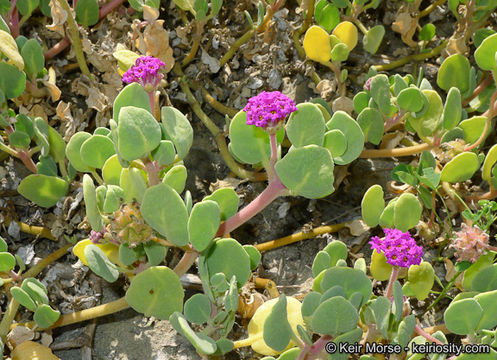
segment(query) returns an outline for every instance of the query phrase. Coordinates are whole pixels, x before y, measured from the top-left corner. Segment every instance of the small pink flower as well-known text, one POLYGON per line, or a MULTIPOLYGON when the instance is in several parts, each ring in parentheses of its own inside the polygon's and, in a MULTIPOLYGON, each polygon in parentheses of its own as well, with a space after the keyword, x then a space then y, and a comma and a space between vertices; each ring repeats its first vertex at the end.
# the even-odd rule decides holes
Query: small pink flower
POLYGON ((147 91, 151 91, 159 85, 160 81, 164 76, 160 71, 161 68, 165 68, 165 64, 159 59, 155 58, 151 56, 144 56, 139 58, 135 61, 135 65, 131 66, 123 75, 123 81, 129 84, 129 83, 136 82, 143 86, 147 91))
POLYGON ((486 253, 488 247, 489 235, 479 228, 475 226, 470 227, 463 222, 461 231, 456 232, 454 242, 449 246, 456 250, 455 255, 458 261, 469 261, 474 263, 482 254, 486 253))
POLYGON ((247 113, 247 124, 271 130, 278 127, 279 124, 291 113, 297 110, 295 103, 285 95, 278 91, 272 92, 263 92, 256 96, 249 99, 248 103, 243 110, 247 113))
POLYGON ((417 245, 416 242, 409 232, 404 233, 397 229, 392 229, 384 228, 385 237, 381 239, 378 237, 373 237, 370 242, 372 249, 376 250, 379 253, 383 252, 386 258, 388 263, 394 266, 406 267, 407 268, 413 265, 419 265, 422 259, 423 253, 422 247, 417 245))

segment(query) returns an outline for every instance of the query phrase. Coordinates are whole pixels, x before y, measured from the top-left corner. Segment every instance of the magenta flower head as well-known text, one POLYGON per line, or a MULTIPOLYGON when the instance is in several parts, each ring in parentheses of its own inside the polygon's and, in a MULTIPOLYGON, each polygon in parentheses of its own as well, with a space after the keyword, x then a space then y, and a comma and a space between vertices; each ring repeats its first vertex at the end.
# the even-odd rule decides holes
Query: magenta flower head
POLYGON ((160 81, 164 76, 160 71, 161 68, 165 68, 165 64, 160 59, 149 56, 145 56, 137 58, 135 65, 131 66, 123 75, 123 81, 129 84, 133 82, 136 82, 143 86, 146 91, 149 92, 155 89, 159 85, 160 81))
POLYGON ((289 114, 297 110, 295 103, 285 95, 278 91, 272 92, 263 92, 256 96, 249 99, 248 103, 243 110, 247 113, 247 124, 261 127, 266 131, 271 132, 278 129, 286 117, 289 114))
POLYGON ((419 265, 422 259, 423 253, 422 247, 417 245, 416 242, 412 237, 408 231, 404 233, 397 229, 391 229, 385 228, 384 230, 385 236, 383 240, 378 237, 373 237, 370 242, 372 249, 376 250, 379 253, 383 252, 386 258, 388 263, 394 266, 398 266, 407 268, 413 265, 419 265))
POLYGON ((488 247, 489 235, 479 228, 475 226, 469 226, 464 223, 463 222, 461 231, 455 233, 455 238, 453 242, 450 246, 456 250, 455 255, 458 261, 469 261, 473 263, 483 254, 487 251, 488 247))

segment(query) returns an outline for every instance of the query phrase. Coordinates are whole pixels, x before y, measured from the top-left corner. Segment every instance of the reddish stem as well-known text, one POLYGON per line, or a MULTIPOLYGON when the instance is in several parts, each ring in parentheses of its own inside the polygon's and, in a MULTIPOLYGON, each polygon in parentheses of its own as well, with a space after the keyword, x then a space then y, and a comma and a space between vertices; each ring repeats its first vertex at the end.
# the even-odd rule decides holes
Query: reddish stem
POLYGON ((492 75, 491 77, 489 72, 483 78, 481 81, 470 96, 462 102, 462 106, 467 106, 470 102, 491 84, 492 80, 492 75))
POLYGON ((123 0, 113 0, 111 1, 100 8, 99 13, 99 20, 104 18, 105 16, 118 7, 123 3, 123 0))
POLYGON ((440 345, 444 345, 442 342, 426 332, 420 327, 417 324, 415 327, 415 332, 424 337, 429 341, 433 342, 440 345))
POLYGON ((399 271, 399 267, 397 266, 393 266, 390 277, 385 294, 385 296, 388 300, 389 299, 392 297, 393 289, 393 284, 397 278, 398 276, 399 271))
POLYGON ((221 224, 215 236, 221 236, 232 231, 250 219, 261 211, 279 196, 281 196, 286 187, 281 183, 280 179, 276 177, 260 195, 236 214, 221 224))

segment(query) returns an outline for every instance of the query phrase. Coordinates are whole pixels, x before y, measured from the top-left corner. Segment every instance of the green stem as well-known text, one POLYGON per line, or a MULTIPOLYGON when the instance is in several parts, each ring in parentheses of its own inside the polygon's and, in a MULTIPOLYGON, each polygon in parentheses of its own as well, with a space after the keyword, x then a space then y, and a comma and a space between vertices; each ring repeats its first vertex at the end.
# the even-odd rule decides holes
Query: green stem
POLYGON ((8 146, 9 145, 6 145, 2 142, 0 140, 0 150, 5 152, 14 157, 18 157, 18 155, 17 151, 16 151, 8 146))
POLYGON ((78 64, 82 73, 91 79, 92 79, 92 76, 87 65, 84 54, 82 49, 82 45, 78 28, 78 26, 72 15, 72 12, 67 0, 57 0, 60 5, 67 14, 67 21, 69 29, 71 42, 73 44, 78 64))
POLYGON ((103 180, 100 176, 96 171, 95 169, 91 169, 90 171, 91 173, 99 184, 100 185, 104 185, 104 181, 103 180))
POLYGON ((425 313, 435 306, 445 295, 452 287, 455 282, 456 281, 458 276, 462 273, 462 271, 460 272, 458 271, 451 279, 449 282, 443 289, 439 296, 428 306, 424 312, 425 313))
POLYGON ((19 306, 19 303, 13 298, 12 297, 4 314, 0 323, 0 336, 4 344, 5 342, 5 338, 7 335, 10 329, 10 324, 13 322, 19 306))
POLYGON ((230 49, 224 54, 220 61, 220 65, 221 67, 225 65, 235 54, 237 50, 255 34, 256 30, 257 29, 253 28, 249 30, 231 45, 230 49))

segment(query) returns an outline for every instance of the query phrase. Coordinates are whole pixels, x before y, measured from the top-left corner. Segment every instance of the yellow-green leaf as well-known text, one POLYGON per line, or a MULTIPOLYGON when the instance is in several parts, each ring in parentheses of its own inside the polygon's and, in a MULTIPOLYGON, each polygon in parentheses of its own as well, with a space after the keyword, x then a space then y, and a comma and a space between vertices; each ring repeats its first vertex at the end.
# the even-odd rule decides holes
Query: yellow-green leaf
POLYGON ((16 43, 13 37, 6 31, 0 30, 0 53, 2 53, 9 58, 9 62, 13 64, 20 70, 24 70, 24 62, 22 57, 19 51, 16 43))

